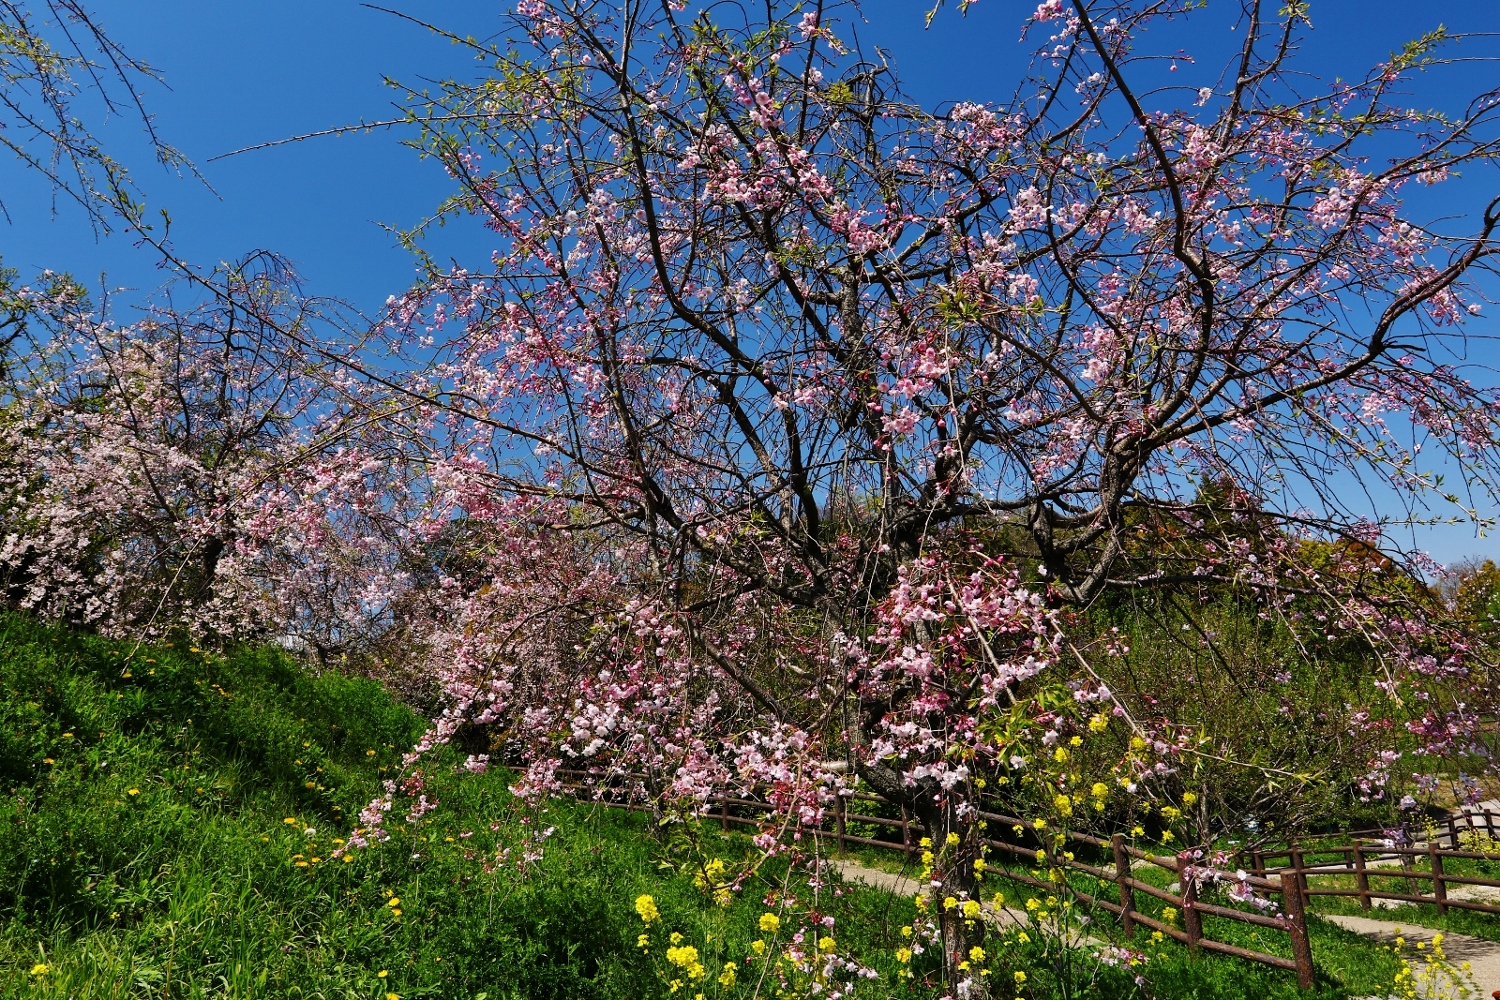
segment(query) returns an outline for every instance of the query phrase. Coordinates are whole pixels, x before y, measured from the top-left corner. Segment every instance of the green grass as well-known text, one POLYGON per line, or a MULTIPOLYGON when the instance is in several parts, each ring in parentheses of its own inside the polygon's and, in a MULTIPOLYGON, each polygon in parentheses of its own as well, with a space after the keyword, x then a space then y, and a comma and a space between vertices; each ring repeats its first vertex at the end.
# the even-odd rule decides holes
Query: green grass
MULTIPOLYGON (((715 975, 726 960, 745 964, 768 892, 812 893, 775 862, 759 866, 727 907, 716 906, 691 878, 692 862, 721 856, 733 870, 758 856, 745 837, 689 824, 656 830, 640 815, 568 802, 534 814, 508 794, 506 773, 458 776, 456 755, 440 751, 426 766, 427 790, 441 805, 415 824, 392 812, 391 839, 342 863, 332 852, 424 725, 374 683, 330 674, 312 676, 278 651, 252 649, 212 656, 180 645, 144 648, 47 629, 24 617, 0 613, 0 998, 376 998, 476 1000, 673 997, 660 974, 667 932, 680 931, 715 975), (515 850, 521 830, 556 827, 539 862, 521 866, 515 850), (633 901, 651 893, 663 913, 647 952, 636 946, 643 927, 633 901)), ((1194 955, 1171 943, 1142 947, 1152 957, 1139 969, 1097 967, 1061 977, 1056 949, 992 935, 986 943, 994 982, 1010 985, 1017 970, 1028 974, 1023 1000, 1140 995, 1131 981, 1141 971, 1159 1000, 1301 998, 1289 974, 1231 959, 1194 955)), ((862 998, 939 996, 933 951, 915 960, 916 979, 897 979, 901 928, 916 919, 912 901, 835 883, 818 891, 817 910, 835 917, 840 951, 881 972, 862 998)), ((1324 1000, 1378 992, 1390 982, 1395 962, 1385 953, 1320 921, 1313 929, 1324 1000)), ((1253 928, 1213 926, 1217 936, 1273 952, 1279 943, 1245 936, 1253 928)), ((721 991, 710 976, 700 987, 710 997, 751 995, 746 983, 721 991)), ((899 855, 867 852, 869 863, 899 867, 899 855)), ((1102 918, 1093 929, 1113 936, 1113 923, 1102 918)))
MULTIPOLYGON (((470 998, 635 998, 667 995, 651 957, 637 949, 636 896, 654 894, 665 922, 718 961, 747 954, 764 891, 778 887, 780 868, 766 865, 727 909, 716 907, 675 867, 641 816, 570 803, 533 815, 508 795, 506 773, 456 776, 454 755, 439 752, 428 767, 428 791, 442 804, 416 825, 391 815, 392 840, 338 862, 330 854, 423 726, 373 682, 306 673, 277 651, 248 650, 221 657, 181 648, 142 648, 58 632, 9 614, 0 618, 0 993, 5 998, 183 997, 470 998), (527 827, 555 826, 541 861, 528 866, 496 858, 527 827)), ((912 919, 910 903, 854 891, 829 902, 844 947, 893 973, 899 927, 912 919)), ((698 853, 735 859, 751 855, 746 839, 704 830, 698 853)))

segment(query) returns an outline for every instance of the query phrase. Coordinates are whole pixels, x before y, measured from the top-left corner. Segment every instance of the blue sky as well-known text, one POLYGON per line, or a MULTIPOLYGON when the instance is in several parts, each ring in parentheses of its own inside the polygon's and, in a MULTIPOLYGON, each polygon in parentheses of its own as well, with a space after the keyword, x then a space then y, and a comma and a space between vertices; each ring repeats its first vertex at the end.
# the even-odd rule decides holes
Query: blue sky
MULTIPOLYGON (((125 48, 164 72, 167 84, 145 93, 161 133, 198 165, 215 191, 165 173, 146 157, 132 122, 121 120, 102 130, 114 153, 131 165, 152 206, 171 210, 175 247, 191 261, 210 262, 268 248, 290 257, 313 290, 371 311, 413 279, 415 267, 381 224, 407 226, 421 219, 449 190, 441 169, 400 145, 400 134, 385 132, 319 139, 209 162, 211 157, 251 144, 392 114, 395 93, 381 83, 386 75, 407 81, 471 73, 467 54, 414 25, 347 0, 261 0, 248 4, 179 0, 96 0, 91 9, 125 48)), ((927 105, 957 99, 1004 102, 1026 63, 1016 38, 1035 1, 979 0, 963 18, 951 4, 926 31, 921 0, 867 0, 862 7, 867 23, 854 26, 862 43, 887 49, 912 96, 927 105)), ((87 284, 148 290, 163 280, 153 257, 120 235, 96 240, 79 211, 61 202, 55 215, 46 187, 9 160, 0 160, 0 192, 12 221, 0 224, 0 258, 26 275, 42 268, 70 271, 87 284)), ((1455 31, 1500 30, 1500 6, 1493 0, 1451 0, 1441 5, 1398 0, 1313 0, 1313 31, 1303 52, 1324 74, 1357 74, 1409 39, 1443 23, 1455 31)), ((465 34, 486 35, 498 30, 501 5, 438 0, 387 3, 465 34)), ((1420 541, 1445 562, 1478 552, 1500 558, 1500 539, 1475 540, 1471 528, 1434 529, 1420 541)), ((1496 66, 1477 62, 1443 78, 1439 89, 1418 95, 1428 104, 1440 105, 1446 88, 1472 94, 1500 80, 1496 66)), ((479 227, 452 226, 439 232, 437 249, 471 262, 488 254, 488 242, 479 227)), ((1494 175, 1439 189, 1443 198, 1477 201, 1500 190, 1500 176, 1494 175)), ((1212 84, 1217 59, 1178 68, 1183 86, 1212 84)), ((1200 21, 1190 22, 1172 43, 1212 51, 1218 41, 1194 34, 1200 21)), ((1442 215, 1468 206, 1434 203, 1419 214, 1442 215)), ((1500 50, 1493 41, 1466 47, 1473 55, 1500 50)))

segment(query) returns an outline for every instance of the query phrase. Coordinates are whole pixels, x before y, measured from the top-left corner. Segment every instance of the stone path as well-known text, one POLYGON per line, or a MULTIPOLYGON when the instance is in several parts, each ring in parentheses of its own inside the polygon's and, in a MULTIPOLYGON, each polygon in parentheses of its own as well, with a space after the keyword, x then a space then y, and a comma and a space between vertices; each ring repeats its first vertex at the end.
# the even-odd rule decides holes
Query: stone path
MULTIPOLYGON (((921 883, 906 875, 868 868, 853 861, 836 859, 831 861, 846 881, 856 882, 878 890, 902 896, 917 896, 922 888, 921 883)), ((1024 927, 1028 925, 1028 916, 1024 910, 1013 907, 997 907, 992 903, 986 901, 983 905, 983 918, 994 927, 1005 928, 1013 926, 1024 927)), ((1070 942, 1074 944, 1104 944, 1094 937, 1083 937, 1070 942)))
MULTIPOLYGON (((1468 936, 1367 917, 1340 915, 1319 915, 1319 918, 1382 943, 1392 943, 1399 932, 1410 949, 1419 941, 1430 942, 1435 934, 1443 933, 1443 948, 1449 960, 1456 966, 1466 961, 1470 963, 1470 974, 1477 989, 1477 997, 1489 997, 1493 991, 1500 990, 1500 944, 1468 936)), ((1439 992, 1431 994, 1432 1000, 1446 999, 1456 994, 1439 992)))

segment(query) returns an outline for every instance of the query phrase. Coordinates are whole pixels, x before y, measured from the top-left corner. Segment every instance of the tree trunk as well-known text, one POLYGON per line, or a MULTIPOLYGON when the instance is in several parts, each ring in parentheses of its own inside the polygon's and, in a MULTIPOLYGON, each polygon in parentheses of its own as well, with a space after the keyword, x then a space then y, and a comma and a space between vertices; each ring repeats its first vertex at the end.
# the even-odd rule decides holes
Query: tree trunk
POLYGON ((973 862, 980 857, 976 828, 956 816, 952 801, 945 798, 936 782, 927 779, 908 787, 897 770, 877 762, 860 767, 860 776, 885 800, 906 806, 919 822, 937 860, 930 883, 921 887, 937 918, 941 939, 945 977, 951 991, 968 979, 969 983, 963 994, 968 1000, 979 1000, 987 995, 986 983, 976 969, 967 968, 971 949, 982 941, 985 930, 982 918, 966 919, 962 903, 971 900, 980 902, 979 884, 973 862), (950 846, 948 840, 950 833, 958 836, 958 844, 950 846), (956 902, 952 907, 945 905, 949 898, 956 902))

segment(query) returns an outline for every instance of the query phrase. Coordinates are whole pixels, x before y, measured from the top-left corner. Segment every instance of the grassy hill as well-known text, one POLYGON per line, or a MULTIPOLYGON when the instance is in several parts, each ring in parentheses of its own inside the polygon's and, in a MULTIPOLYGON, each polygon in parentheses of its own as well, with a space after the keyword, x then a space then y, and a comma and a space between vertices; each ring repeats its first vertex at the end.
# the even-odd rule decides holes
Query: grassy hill
POLYGON ((665 993, 650 961, 633 946, 641 929, 632 901, 643 891, 686 931, 723 917, 704 909, 690 878, 660 869, 639 817, 569 806, 564 815, 509 817, 498 832, 487 827, 512 808, 504 774, 451 775, 453 760, 439 755, 432 793, 443 801, 418 827, 394 819, 392 841, 337 862, 330 855, 423 724, 371 682, 328 675, 312 677, 276 651, 250 650, 223 657, 180 646, 133 649, 130 645, 45 629, 22 617, 0 617, 0 997, 641 998, 665 993), (543 860, 520 872, 513 861, 495 861, 521 818, 558 827, 543 860))

